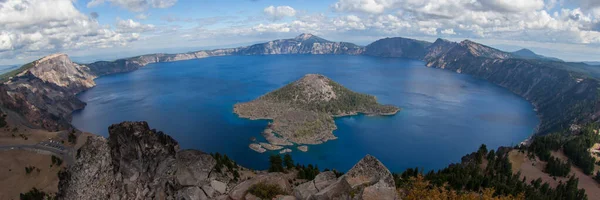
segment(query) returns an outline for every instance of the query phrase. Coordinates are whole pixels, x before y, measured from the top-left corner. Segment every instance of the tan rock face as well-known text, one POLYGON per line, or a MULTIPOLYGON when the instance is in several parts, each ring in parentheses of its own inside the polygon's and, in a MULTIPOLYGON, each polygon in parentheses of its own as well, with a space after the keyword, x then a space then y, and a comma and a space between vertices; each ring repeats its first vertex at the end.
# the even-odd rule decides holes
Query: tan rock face
POLYGON ((55 84, 59 86, 79 90, 84 90, 95 86, 94 80, 97 76, 90 75, 88 66, 77 64, 71 61, 66 54, 55 54, 43 58, 35 62, 33 67, 28 70, 21 73, 22 74, 29 72, 44 81, 55 84))

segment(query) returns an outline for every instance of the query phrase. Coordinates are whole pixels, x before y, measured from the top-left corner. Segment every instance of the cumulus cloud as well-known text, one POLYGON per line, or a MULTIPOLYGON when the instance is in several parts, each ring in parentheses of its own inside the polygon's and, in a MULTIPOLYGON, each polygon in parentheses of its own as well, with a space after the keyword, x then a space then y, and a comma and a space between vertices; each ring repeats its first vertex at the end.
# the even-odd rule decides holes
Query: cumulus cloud
POLYGON ((125 45, 139 38, 139 33, 132 31, 125 31, 121 32, 111 29, 110 27, 101 25, 91 16, 86 15, 78 11, 74 6, 72 0, 33 0, 25 1, 10 0, 0 3, 0 59, 7 59, 17 57, 37 57, 49 53, 60 51, 87 48, 104 48, 125 45))
POLYGON ((287 17, 292 17, 296 15, 296 10, 293 8, 289 6, 276 6, 278 7, 272 6, 270 6, 265 8, 264 9, 263 11, 265 15, 266 15, 271 19, 275 21, 275 20, 279 20, 284 18, 287 17))
POLYGON ((137 22, 131 19, 125 20, 124 20, 117 18, 117 24, 116 22, 117 31, 123 33, 139 33, 151 31, 155 29, 154 25, 148 24, 143 24, 139 22, 137 22))
POLYGON ((594 0, 580 0, 581 8, 562 8, 555 12, 549 10, 563 4, 563 0, 418 0, 339 0, 330 6, 341 16, 358 16, 361 20, 361 26, 355 26, 357 22, 340 16, 334 24, 344 25, 348 29, 384 33, 391 33, 405 35, 454 35, 459 34, 464 37, 487 38, 529 40, 552 42, 581 43, 598 43, 598 24, 600 24, 600 1, 594 0), (381 17, 387 18, 394 17, 400 19, 402 26, 394 26, 390 29, 390 24, 382 23, 381 17))
POLYGON ((167 8, 172 6, 176 4, 178 0, 91 0, 87 5, 88 8, 98 6, 108 2, 113 5, 135 12, 141 12, 146 10, 151 7, 154 8, 167 8))

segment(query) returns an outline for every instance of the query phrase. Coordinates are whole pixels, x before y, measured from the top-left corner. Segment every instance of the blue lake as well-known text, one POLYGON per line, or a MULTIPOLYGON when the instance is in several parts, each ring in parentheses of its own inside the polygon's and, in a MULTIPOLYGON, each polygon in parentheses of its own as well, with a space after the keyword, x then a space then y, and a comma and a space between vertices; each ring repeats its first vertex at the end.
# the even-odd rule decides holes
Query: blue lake
POLYGON ((397 105, 403 109, 396 116, 384 117, 355 116, 335 119, 338 129, 333 133, 340 138, 320 145, 310 145, 308 153, 295 150, 291 153, 295 161, 304 164, 317 164, 320 169, 330 168, 346 171, 367 154, 376 155, 392 172, 400 172, 407 168, 421 167, 426 170, 442 168, 453 162, 459 162, 463 155, 475 151, 484 142, 489 149, 517 144, 532 134, 539 121, 530 103, 505 89, 482 80, 450 71, 428 68, 420 61, 405 59, 358 56, 308 55, 274 55, 270 56, 227 56, 175 62, 151 64, 134 72, 101 77, 96 80, 97 86, 77 96, 87 104, 86 108, 73 114, 72 124, 81 130, 107 136, 107 126, 124 121, 148 121, 151 127, 165 132, 177 140, 184 149, 191 148, 209 152, 225 153, 243 166, 258 169, 267 169, 269 153, 260 154, 248 148, 251 136, 262 140, 260 133, 269 121, 255 121, 239 118, 231 111, 235 103, 249 101, 296 80, 309 73, 322 74, 354 91, 375 95, 380 103, 397 105))

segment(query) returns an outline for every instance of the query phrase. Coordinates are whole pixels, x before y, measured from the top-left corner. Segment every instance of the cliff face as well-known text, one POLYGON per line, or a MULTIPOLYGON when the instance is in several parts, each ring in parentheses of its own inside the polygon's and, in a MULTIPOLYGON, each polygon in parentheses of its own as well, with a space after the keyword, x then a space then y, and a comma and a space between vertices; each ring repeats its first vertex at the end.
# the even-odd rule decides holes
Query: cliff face
POLYGON ((96 85, 93 80, 96 76, 89 73, 90 69, 86 66, 73 63, 65 54, 55 54, 43 58, 27 65, 30 67, 20 72, 9 80, 0 85, 0 99, 2 107, 16 111, 22 115, 30 126, 38 127, 50 130, 58 130, 70 127, 70 116, 73 111, 84 107, 85 103, 78 100, 74 95, 96 85))
POLYGON ((537 109, 541 121, 538 132, 542 134, 567 128, 573 123, 581 123, 591 120, 595 120, 598 110, 598 80, 568 70, 568 63, 556 62, 549 62, 538 60, 530 60, 513 58, 511 54, 469 41, 464 41, 457 44, 453 44, 446 42, 430 48, 432 52, 424 59, 429 67, 441 68, 471 75, 481 78, 506 88, 531 102, 537 109))
MULTIPOLYGON (((239 181, 235 180, 232 173, 224 167, 220 170, 216 170, 217 162, 213 156, 194 150, 186 150, 180 151, 177 142, 167 135, 150 129, 146 122, 125 122, 110 126, 108 139, 97 136, 90 136, 85 144, 78 150, 76 163, 60 173, 59 191, 58 198, 63 199, 249 199, 254 196, 248 193, 248 189, 254 185, 261 183, 274 184, 286 191, 291 199, 332 199, 328 197, 349 197, 354 194, 359 199, 397 199, 392 176, 388 169, 374 157, 368 155, 353 167, 348 174, 338 178, 331 172, 324 172, 312 180, 296 187, 289 183, 296 178, 295 174, 272 173, 260 172, 255 175, 244 177, 239 181)), ((245 174, 255 174, 237 166, 245 174)))

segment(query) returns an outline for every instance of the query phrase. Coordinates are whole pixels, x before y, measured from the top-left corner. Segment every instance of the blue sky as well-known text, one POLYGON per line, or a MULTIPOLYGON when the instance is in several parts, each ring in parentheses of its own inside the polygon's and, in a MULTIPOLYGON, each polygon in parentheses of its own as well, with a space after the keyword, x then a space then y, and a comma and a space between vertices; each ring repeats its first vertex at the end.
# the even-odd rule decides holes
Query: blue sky
POLYGON ((528 48, 545 55, 557 57, 570 61, 600 61, 600 1, 594 0, 288 0, 226 0, 222 1, 192 0, 0 0, 0 65, 22 64, 52 53, 66 53, 79 62, 91 62, 97 60, 108 60, 148 53, 164 52, 172 53, 223 47, 241 46, 275 39, 290 38, 305 32, 315 34, 330 40, 352 42, 363 45, 384 37, 407 37, 430 41, 440 37, 456 41, 468 39, 509 51, 528 48))

